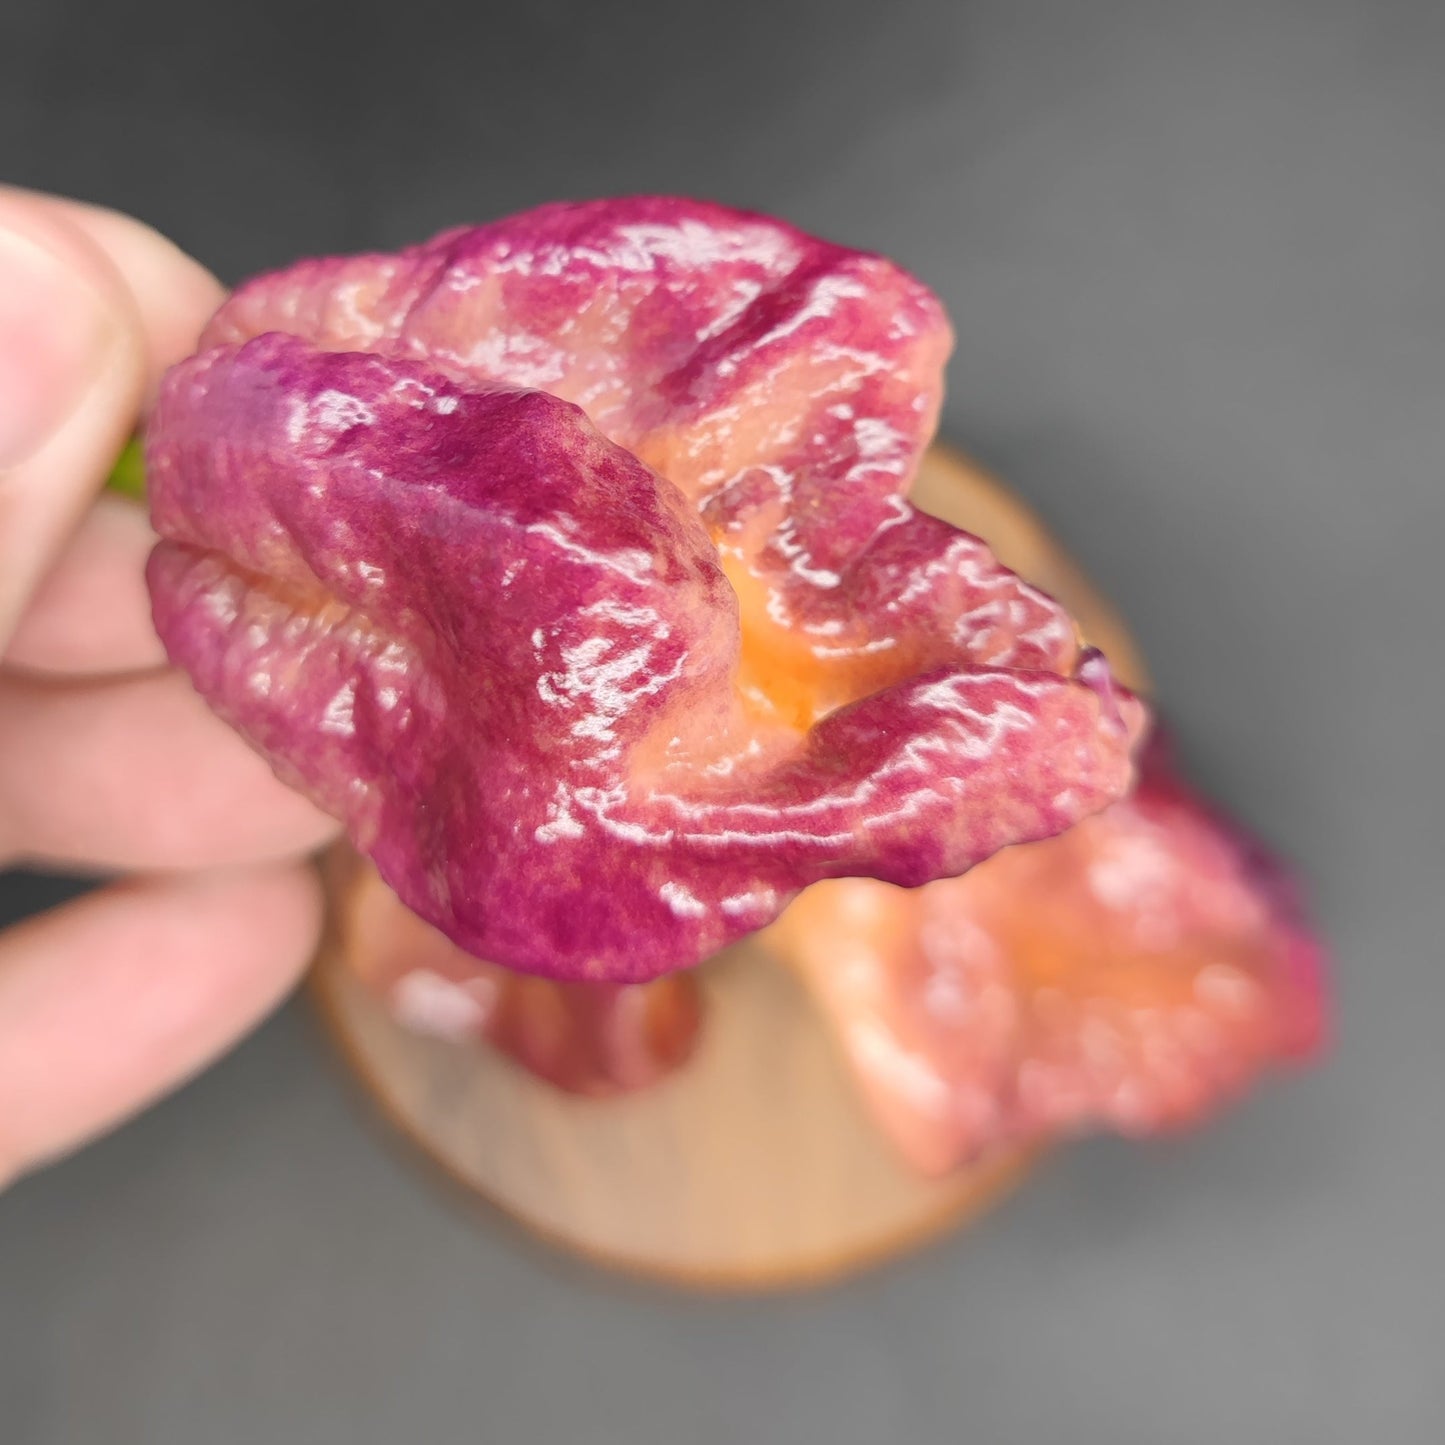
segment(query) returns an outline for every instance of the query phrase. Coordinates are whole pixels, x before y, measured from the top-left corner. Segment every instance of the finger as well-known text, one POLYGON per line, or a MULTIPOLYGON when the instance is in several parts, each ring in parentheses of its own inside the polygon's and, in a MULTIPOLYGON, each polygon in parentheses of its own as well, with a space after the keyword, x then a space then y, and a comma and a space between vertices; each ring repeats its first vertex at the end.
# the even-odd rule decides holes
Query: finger
POLYGON ((163 238, 127 216, 10 188, 0 188, 0 651, 15 624, 26 597, 55 558, 109 469, 164 367, 188 352, 221 294, 216 281, 163 238))
POLYGON ((182 675, 170 671, 101 682, 55 682, 16 675, 0 676, 0 859, 7 855, 98 868, 162 869, 219 866, 296 855, 317 847, 337 832, 337 824, 279 782, 264 761, 205 707, 182 675))
POLYGON ((44 207, 0 195, 0 647, 9 637, 27 596, 77 523, 134 423, 145 383, 144 345, 139 313, 116 268, 82 231, 44 207))
POLYGON ((234 873, 147 880, 114 886, 0 933, 0 1182, 78 1145, 187 1079, 269 1011, 293 985, 314 951, 321 920, 320 890, 314 871, 302 865, 271 865, 234 873))
MULTIPOLYGON (((152 400, 161 375, 170 366, 192 353, 203 327, 225 298, 225 289, 209 271, 165 237, 135 218, 113 210, 65 198, 47 196, 38 198, 94 241, 120 272, 139 311, 143 328, 147 366, 146 405, 152 400)), ((0 196, 27 194, 0 186, 0 196)))
POLYGON ((145 560, 155 539, 143 509, 129 500, 103 495, 97 500, 25 608, 4 656, 6 664, 44 672, 93 675, 139 671, 164 665, 164 651, 152 625, 144 572, 145 560))

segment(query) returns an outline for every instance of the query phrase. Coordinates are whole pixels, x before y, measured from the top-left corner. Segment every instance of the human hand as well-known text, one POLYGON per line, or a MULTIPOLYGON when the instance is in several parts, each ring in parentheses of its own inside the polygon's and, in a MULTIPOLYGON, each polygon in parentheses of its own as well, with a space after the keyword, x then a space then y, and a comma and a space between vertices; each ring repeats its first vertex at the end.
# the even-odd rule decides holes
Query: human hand
POLYGON ((284 787, 166 664, 151 623, 142 567, 153 539, 141 508, 99 490, 167 366, 187 354, 223 293, 214 278, 161 237, 128 216, 0 186, 0 866, 23 861, 121 874, 120 880, 72 904, 0 932, 0 1184, 101 1132, 189 1076, 256 1022, 289 990, 313 952, 321 917, 320 885, 303 857, 334 834, 336 825, 284 787))

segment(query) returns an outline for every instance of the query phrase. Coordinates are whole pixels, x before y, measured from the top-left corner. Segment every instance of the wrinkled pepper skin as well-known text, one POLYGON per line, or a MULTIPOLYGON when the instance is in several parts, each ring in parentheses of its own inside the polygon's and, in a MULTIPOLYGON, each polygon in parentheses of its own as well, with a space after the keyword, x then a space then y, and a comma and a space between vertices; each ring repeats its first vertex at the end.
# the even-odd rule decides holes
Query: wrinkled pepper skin
POLYGON ((1057 604, 1000 565, 982 542, 916 511, 902 498, 936 423, 951 332, 936 297, 889 261, 817 240, 773 220, 672 197, 556 205, 392 254, 308 261, 242 286, 209 324, 197 354, 168 373, 145 437, 156 548, 148 572, 159 635, 207 701, 295 786, 337 817, 403 902, 466 951, 509 968, 564 979, 636 982, 694 963, 772 920, 804 886, 855 874, 909 887, 960 874, 1006 845, 1053 836, 1128 793, 1145 714, 1057 604))

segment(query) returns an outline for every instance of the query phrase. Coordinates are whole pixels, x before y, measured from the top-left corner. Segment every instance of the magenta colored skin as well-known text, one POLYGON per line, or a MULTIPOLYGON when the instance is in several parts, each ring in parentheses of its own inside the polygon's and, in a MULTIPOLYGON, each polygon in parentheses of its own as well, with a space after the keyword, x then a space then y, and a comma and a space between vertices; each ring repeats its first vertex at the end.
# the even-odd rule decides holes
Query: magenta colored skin
POLYGON ((901 498, 935 423, 950 331, 932 294, 887 261, 818 242, 776 222, 684 200, 647 199, 554 206, 389 256, 310 261, 245 285, 211 321, 198 355, 169 372, 147 431, 147 472, 159 545, 149 568, 156 623, 169 652, 215 709, 270 759, 280 775, 338 817, 406 904, 474 955, 552 977, 638 981, 691 964, 773 919, 797 890, 822 877, 861 874, 909 885, 959 873, 1009 843, 1052 835, 1127 792, 1144 715, 1053 602, 1003 569, 979 541, 915 512, 901 498), (802 636, 818 678, 814 716, 786 718, 752 682, 778 672, 769 649, 802 636))

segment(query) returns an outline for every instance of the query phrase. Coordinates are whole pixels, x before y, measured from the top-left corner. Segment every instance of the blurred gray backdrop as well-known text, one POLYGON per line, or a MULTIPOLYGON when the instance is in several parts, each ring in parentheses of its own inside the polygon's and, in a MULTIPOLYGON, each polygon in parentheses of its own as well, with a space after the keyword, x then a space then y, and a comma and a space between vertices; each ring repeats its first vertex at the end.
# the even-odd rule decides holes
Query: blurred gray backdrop
MULTIPOLYGON (((674 189, 776 212, 830 237, 893 254, 941 292, 959 327, 945 427, 1036 502, 1133 620, 1201 780, 1303 866, 1338 955, 1340 1043, 1327 1068, 1268 1087, 1212 1131, 1165 1145, 1095 1142, 1061 1153, 1012 1204, 970 1233, 825 1294, 704 1304, 618 1283, 529 1250, 438 1196, 370 1132, 298 1005, 180 1096, 99 1146, 0 1197, 0 1437, 9 1445, 395 1445, 398 1440, 610 1445, 998 1442, 1179 1445, 1434 1441, 1445 1417, 1445 1270, 1441 1256, 1445 893, 1441 552, 1445 545, 1445 5, 1336 0, 1191 3, 1058 0, 790 0, 352 4, 0 3, 0 176, 134 211, 230 279, 310 253, 395 244, 557 197, 674 189)), ((6 918, 52 897, 42 880, 11 876, 0 887, 6 918)))

